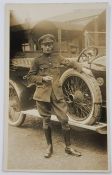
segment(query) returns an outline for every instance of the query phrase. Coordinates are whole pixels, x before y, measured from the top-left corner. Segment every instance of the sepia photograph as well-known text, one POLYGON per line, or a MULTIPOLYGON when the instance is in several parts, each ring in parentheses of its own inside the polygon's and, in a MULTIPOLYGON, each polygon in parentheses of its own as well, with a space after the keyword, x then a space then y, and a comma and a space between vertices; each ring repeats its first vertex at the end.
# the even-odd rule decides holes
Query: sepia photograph
POLYGON ((6 87, 7 91, 5 95, 5 122, 4 169, 8 171, 46 172, 109 172, 109 164, 108 129, 109 117, 107 111, 107 65, 108 59, 107 55, 108 47, 107 33, 108 29, 108 3, 28 3, 5 4, 5 38, 6 46, 5 50, 7 71, 6 87))

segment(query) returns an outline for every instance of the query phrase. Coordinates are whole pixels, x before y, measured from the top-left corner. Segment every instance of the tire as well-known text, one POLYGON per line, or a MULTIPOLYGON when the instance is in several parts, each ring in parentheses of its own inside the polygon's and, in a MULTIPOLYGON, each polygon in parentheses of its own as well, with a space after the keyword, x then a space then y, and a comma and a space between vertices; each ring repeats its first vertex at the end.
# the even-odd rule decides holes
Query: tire
POLYGON ((18 90, 15 82, 11 80, 10 79, 9 86, 9 118, 8 123, 13 126, 21 126, 23 123, 26 117, 26 115, 21 113, 21 107, 19 97, 18 90))
POLYGON ((60 79, 60 83, 62 84, 62 87, 65 99, 67 103, 68 109, 68 116, 78 123, 92 125, 97 121, 100 119, 101 110, 102 102, 102 97, 100 89, 97 82, 94 77, 88 75, 84 73, 80 73, 73 69, 69 69, 63 73, 60 79))

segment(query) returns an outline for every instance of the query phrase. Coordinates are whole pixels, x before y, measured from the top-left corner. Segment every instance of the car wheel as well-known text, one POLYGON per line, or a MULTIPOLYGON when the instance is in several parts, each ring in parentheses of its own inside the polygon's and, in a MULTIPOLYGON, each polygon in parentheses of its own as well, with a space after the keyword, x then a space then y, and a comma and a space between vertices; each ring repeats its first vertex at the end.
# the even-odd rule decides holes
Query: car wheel
POLYGON ((24 121, 26 117, 27 116, 21 113, 21 108, 18 94, 15 88, 14 89, 14 85, 13 81, 10 81, 9 86, 9 124, 13 126, 20 126, 24 121))
POLYGON ((87 124, 91 125, 98 121, 100 117, 101 111, 102 98, 100 89, 97 82, 94 77, 89 76, 84 73, 80 73, 74 70, 74 69, 70 69, 66 71, 65 71, 61 77, 60 80, 62 87, 65 99, 67 103, 68 109, 68 116, 74 120, 75 121, 83 124, 87 124))

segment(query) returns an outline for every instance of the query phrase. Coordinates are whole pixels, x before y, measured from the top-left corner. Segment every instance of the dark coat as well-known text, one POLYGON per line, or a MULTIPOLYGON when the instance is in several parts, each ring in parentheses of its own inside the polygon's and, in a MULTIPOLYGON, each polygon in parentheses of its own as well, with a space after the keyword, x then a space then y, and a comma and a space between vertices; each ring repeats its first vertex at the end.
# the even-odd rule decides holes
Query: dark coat
POLYGON ((30 85, 34 84, 36 85, 36 89, 33 98, 35 100, 47 102, 50 102, 50 98, 52 89, 55 95, 57 100, 60 100, 64 98, 62 89, 62 85, 61 85, 59 80, 62 74, 61 71, 63 66, 64 67, 72 67, 76 69, 81 70, 81 66, 77 62, 73 61, 71 62, 67 59, 60 57, 59 55, 53 54, 49 57, 43 54, 39 57, 34 59, 34 62, 33 62, 29 72, 27 75, 28 84, 30 85), (44 82, 43 79, 44 76, 48 76, 46 75, 54 77, 53 78, 53 82, 44 82))

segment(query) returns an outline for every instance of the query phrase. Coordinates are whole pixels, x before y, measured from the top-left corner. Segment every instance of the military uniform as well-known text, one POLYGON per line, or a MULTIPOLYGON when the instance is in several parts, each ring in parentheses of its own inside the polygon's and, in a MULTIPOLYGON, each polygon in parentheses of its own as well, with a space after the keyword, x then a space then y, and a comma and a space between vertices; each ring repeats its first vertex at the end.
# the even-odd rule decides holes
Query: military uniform
MULTIPOLYGON (((62 128, 63 126, 65 130, 69 128, 67 122, 68 122, 68 118, 66 114, 67 112, 67 107, 64 97, 62 89, 62 85, 60 81, 62 67, 70 67, 79 68, 79 65, 75 62, 71 62, 67 59, 63 59, 63 58, 56 54, 51 54, 49 57, 43 54, 39 57, 37 59, 36 57, 34 61, 27 77, 29 84, 35 83, 36 85, 36 90, 34 94, 33 99, 37 101, 37 105, 39 112, 42 117, 49 118, 51 117, 51 112, 53 112, 55 113, 62 124, 62 128), (53 81, 45 82, 43 81, 43 77, 49 75, 53 77, 53 81), (66 126, 64 125, 65 123, 66 125, 66 126)), ((47 127, 45 123, 45 121, 43 125, 43 126, 47 127)))
MULTIPOLYGON (((43 118, 43 128, 45 132, 46 138, 48 145, 52 145, 50 123, 51 113, 55 113, 57 117, 61 123, 63 131, 69 131, 70 129, 68 122, 67 110, 67 106, 64 97, 62 89, 62 85, 60 81, 62 67, 66 66, 67 67, 74 67, 74 68, 79 70, 81 68, 79 64, 75 62, 71 62, 67 59, 65 59, 56 54, 50 53, 52 54, 47 54, 43 53, 40 57, 36 58, 35 59, 33 63, 27 76, 27 78, 29 85, 34 84, 36 85, 36 89, 34 94, 33 99, 36 100, 37 107, 40 114, 43 118), (52 77, 52 81, 44 81, 44 76, 50 76, 52 77)), ((49 42, 54 42, 53 37, 52 35, 48 34, 49 35, 42 36, 39 42, 42 41, 46 43, 49 42)), ((65 139, 66 145, 70 146, 70 141, 68 138, 71 137, 66 135, 68 134, 63 134, 65 135, 65 139)), ((46 157, 50 157, 50 156, 52 152, 51 146, 46 157)))

